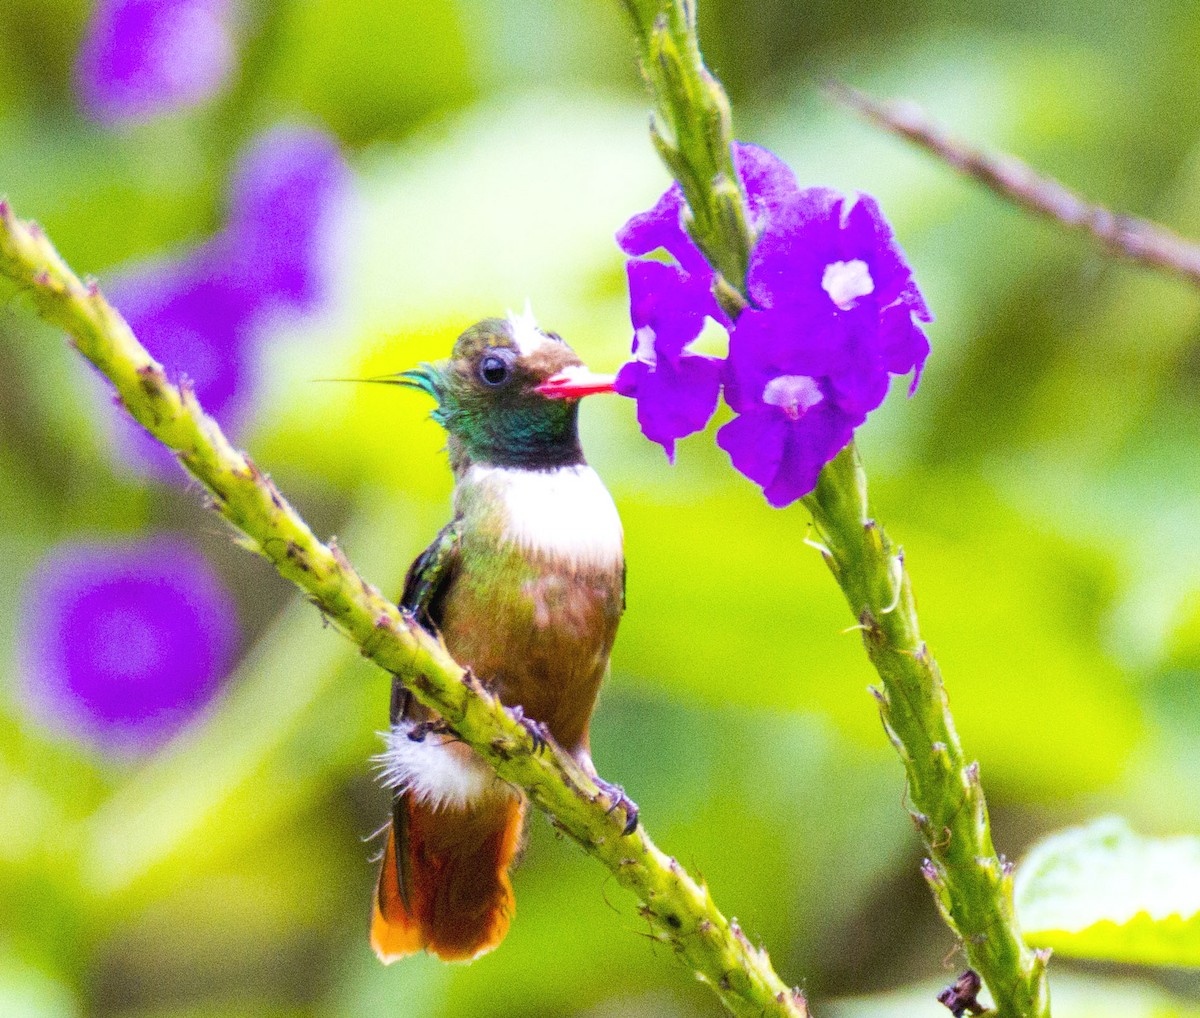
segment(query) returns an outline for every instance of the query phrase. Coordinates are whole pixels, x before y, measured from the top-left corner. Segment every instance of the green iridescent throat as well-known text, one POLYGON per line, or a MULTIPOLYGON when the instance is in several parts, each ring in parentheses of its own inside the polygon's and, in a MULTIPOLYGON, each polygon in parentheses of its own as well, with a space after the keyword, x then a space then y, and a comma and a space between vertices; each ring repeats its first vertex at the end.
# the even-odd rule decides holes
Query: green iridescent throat
POLYGON ((431 415, 449 432, 448 448, 452 467, 457 475, 473 464, 541 470, 583 464, 584 458, 578 435, 578 401, 571 399, 551 399, 521 388, 485 389, 460 375, 451 361, 440 361, 406 373, 413 379, 412 384, 433 396, 438 403, 431 415))

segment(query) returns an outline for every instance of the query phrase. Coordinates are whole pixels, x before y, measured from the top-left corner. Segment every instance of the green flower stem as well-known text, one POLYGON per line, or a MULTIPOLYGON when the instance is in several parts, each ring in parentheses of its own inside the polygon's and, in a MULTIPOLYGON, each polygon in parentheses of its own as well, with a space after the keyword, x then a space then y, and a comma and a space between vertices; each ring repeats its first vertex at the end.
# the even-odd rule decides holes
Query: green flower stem
POLYGON ((209 492, 215 510, 240 533, 240 543, 272 562, 281 575, 299 587, 314 605, 372 661, 400 678, 418 700, 444 716, 459 736, 491 763, 502 778, 523 788, 556 825, 610 869, 618 881, 636 895, 655 939, 667 945, 739 1016, 808 1016, 804 998, 781 981, 766 955, 717 909, 706 887, 655 846, 641 827, 623 836, 624 818, 611 800, 573 760, 552 745, 539 753, 529 733, 475 677, 455 663, 443 646, 361 577, 337 547, 321 543, 268 477, 230 443, 186 387, 175 387, 94 284, 83 285, 37 226, 17 221, 7 203, 0 202, 0 272, 29 294, 42 318, 68 332, 79 352, 112 382, 125 407, 209 492))
POLYGON ((997 855, 992 842, 987 808, 976 762, 968 762, 957 734, 939 669, 920 635, 911 585, 902 553, 870 515, 866 476, 854 445, 850 445, 822 471, 815 491, 803 500, 813 517, 826 562, 841 587, 863 633, 864 646, 883 684, 874 690, 886 731, 907 771, 908 810, 925 843, 928 856, 922 869, 945 921, 961 939, 970 962, 993 994, 997 1018, 1050 1018, 1049 999, 1045 973, 1049 952, 1033 951, 1023 942, 1014 912, 1012 866, 997 855))
POLYGON ((663 161, 683 189, 691 217, 687 225, 692 238, 727 285, 716 290, 733 315, 745 304, 742 299, 753 236, 731 151, 732 133, 730 105, 724 90, 703 64, 696 35, 695 4, 690 0, 620 0, 632 19, 640 50, 640 65, 656 107, 650 135, 663 161))
MULTIPOLYGON (((942 913, 993 996, 997 1018, 1049 1018, 1049 998, 1045 975, 1048 955, 1030 950, 1022 940, 1013 907, 1011 869, 992 846, 987 808, 975 763, 967 762, 956 732, 938 667, 920 637, 911 587, 901 554, 869 514, 865 473, 852 442, 822 473, 815 491, 804 500, 824 542, 823 554, 862 629, 867 652, 883 683, 877 695, 886 729, 905 766, 911 814, 925 842, 928 859, 923 869, 942 913)), ((695 35, 695 0, 620 0, 634 21, 642 70, 655 102, 657 117, 672 130, 673 144, 652 126, 655 145, 683 189, 694 216, 689 231, 713 267, 742 294, 731 302, 718 281, 717 293, 733 318, 745 303, 745 270, 754 239, 741 190, 729 180, 731 132, 728 101, 721 87, 704 66, 695 35)))

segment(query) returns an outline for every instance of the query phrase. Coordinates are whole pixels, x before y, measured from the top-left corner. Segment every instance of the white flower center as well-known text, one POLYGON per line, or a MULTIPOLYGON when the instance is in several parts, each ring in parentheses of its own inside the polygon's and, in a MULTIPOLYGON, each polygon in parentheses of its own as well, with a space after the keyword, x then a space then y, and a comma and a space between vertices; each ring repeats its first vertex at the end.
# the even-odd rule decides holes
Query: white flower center
POLYGON ((764 388, 762 399, 765 404, 781 408, 789 419, 797 421, 810 409, 821 401, 823 397, 816 382, 811 377, 800 375, 782 375, 771 379, 764 388))
POLYGON ((655 334, 652 328, 648 326, 643 326, 635 331, 635 342, 634 355, 636 360, 653 367, 657 364, 657 355, 655 347, 655 334))
POLYGON ((825 269, 822 280, 822 286, 834 304, 842 310, 849 310, 859 297, 871 294, 875 287, 867 265, 861 258, 848 261, 839 261, 828 264, 825 269))

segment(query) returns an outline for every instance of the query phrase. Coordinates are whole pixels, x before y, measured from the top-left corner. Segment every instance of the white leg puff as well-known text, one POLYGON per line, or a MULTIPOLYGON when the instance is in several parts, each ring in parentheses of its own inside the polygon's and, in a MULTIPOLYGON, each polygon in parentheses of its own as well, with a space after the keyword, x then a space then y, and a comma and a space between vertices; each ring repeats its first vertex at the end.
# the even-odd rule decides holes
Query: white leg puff
POLYGON ((387 787, 405 792, 435 808, 451 807, 460 809, 500 790, 503 786, 490 767, 467 746, 443 734, 425 733, 418 739, 409 738, 416 724, 410 721, 401 721, 387 732, 380 733, 385 743, 385 750, 374 758, 382 782, 387 787))

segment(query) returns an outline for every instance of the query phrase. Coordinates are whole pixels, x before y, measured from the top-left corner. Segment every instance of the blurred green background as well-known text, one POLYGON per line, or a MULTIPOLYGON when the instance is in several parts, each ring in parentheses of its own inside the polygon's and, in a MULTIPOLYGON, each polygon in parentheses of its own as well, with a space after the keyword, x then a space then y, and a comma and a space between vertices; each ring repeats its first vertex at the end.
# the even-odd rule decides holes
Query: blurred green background
MULTIPOLYGON (((879 517, 902 546, 968 751, 980 759, 999 849, 1013 859, 1043 833, 1098 814, 1120 812, 1145 834, 1200 830, 1200 295, 1182 283, 1104 259, 1090 244, 1010 208, 823 100, 814 84, 830 74, 881 94, 913 98, 962 137, 1016 153, 1102 202, 1200 235, 1200 19, 1191 0, 976 0, 832 2, 706 0, 700 26, 710 64, 731 91, 737 134, 786 156, 803 182, 872 190, 889 213, 937 317, 925 382, 910 402, 897 390, 860 436, 879 517)), ((0 316, 0 865, 0 1014, 7 1018, 174 1018, 719 1014, 719 1004, 645 934, 631 898, 538 816, 515 882, 519 912, 503 948, 467 968, 420 959, 380 968, 366 943, 374 832, 387 810, 367 761, 386 722, 387 684, 259 562, 239 552, 193 491, 139 480, 112 456, 83 364, 7 290, 0 316), (181 532, 203 548, 239 596, 245 634, 239 665, 213 708, 165 749, 141 761, 107 759, 30 720, 9 682, 23 578, 62 539, 181 532)), ((267 382, 242 441, 322 534, 333 534, 377 585, 398 593, 405 568, 448 516, 449 474, 424 402, 396 390, 321 386, 312 378, 397 370, 444 352, 465 325, 526 301, 598 371, 616 368, 629 344, 622 261, 611 235, 667 184, 645 133, 646 109, 619 5, 588 0, 247 0, 240 6, 239 71, 223 95, 188 113, 113 132, 82 118, 69 82, 89 4, 12 0, 0 5, 0 185, 20 215, 37 217, 75 269, 104 279, 129 262, 198 242, 221 223, 228 170, 247 139, 280 119, 316 123, 340 138, 357 184, 329 248, 336 295, 319 314, 274 324, 264 353, 267 382)), ((865 689, 872 677, 836 588, 809 547, 803 510, 771 511, 705 435, 683 441, 675 468, 638 434, 631 404, 616 399, 585 405, 584 445, 619 504, 628 535, 629 605, 592 738, 600 772, 626 785, 655 840, 708 880, 719 905, 767 947, 784 978, 803 984, 818 1015, 939 1015, 933 994, 962 964, 918 876, 919 846, 902 806, 902 776, 865 689)), ((1200 1015, 1200 979, 1174 971, 1130 972, 1056 962, 1060 1014, 1200 1015)))

